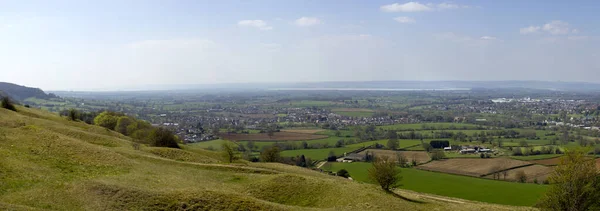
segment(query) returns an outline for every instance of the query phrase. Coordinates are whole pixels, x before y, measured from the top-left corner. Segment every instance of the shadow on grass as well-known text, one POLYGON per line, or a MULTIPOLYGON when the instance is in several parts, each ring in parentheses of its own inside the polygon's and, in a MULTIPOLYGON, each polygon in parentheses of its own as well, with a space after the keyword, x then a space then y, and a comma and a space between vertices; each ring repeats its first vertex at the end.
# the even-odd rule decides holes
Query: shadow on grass
POLYGON ((407 198, 403 196, 392 191, 386 190, 385 192, 395 197, 406 201, 420 204, 424 204, 425 202, 412 199, 407 198))

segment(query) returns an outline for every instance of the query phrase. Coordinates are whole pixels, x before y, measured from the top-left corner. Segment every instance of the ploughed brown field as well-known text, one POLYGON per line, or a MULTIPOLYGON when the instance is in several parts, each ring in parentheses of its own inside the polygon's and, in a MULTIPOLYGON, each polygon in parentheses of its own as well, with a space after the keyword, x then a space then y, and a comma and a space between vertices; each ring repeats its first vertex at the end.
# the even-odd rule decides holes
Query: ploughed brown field
POLYGON ((290 132, 277 132, 273 134, 270 138, 267 133, 249 134, 233 134, 224 133, 220 134, 221 138, 226 140, 237 141, 283 141, 295 141, 306 140, 321 139, 329 137, 325 135, 319 135, 302 133, 290 132))
POLYGON ((507 158, 490 158, 492 159, 470 158, 457 158, 455 159, 450 159, 434 161, 428 163, 423 165, 417 166, 418 169, 455 174, 478 177, 484 176, 490 174, 494 172, 517 167, 530 165, 533 163, 522 161, 509 159, 507 158))
POLYGON ((547 159, 535 160, 530 161, 530 162, 538 164, 545 165, 549 166, 558 165, 560 161, 560 157, 556 157, 556 158, 547 159))
MULTIPOLYGON (((553 171, 553 167, 551 167, 540 165, 533 165, 529 166, 513 169, 507 171, 508 173, 505 178, 503 174, 501 172, 500 177, 501 180, 514 181, 518 181, 517 174, 517 172, 522 171, 524 172, 527 177, 527 182, 533 182, 536 178, 538 182, 538 183, 542 183, 544 181, 550 176, 553 171)), ((489 175, 485 178, 494 179, 493 175, 489 175)))
POLYGON ((297 133, 310 134, 314 134, 325 130, 321 129, 283 129, 285 130, 281 130, 281 132, 288 132, 297 133))
POLYGON ((364 155, 368 152, 370 153, 374 153, 375 157, 386 156, 395 159, 397 158, 397 154, 400 154, 406 157, 409 162, 411 162, 414 158, 420 165, 420 163, 424 163, 430 160, 430 158, 427 152, 423 151, 394 151, 390 150, 374 149, 368 149, 359 153, 359 154, 364 155))

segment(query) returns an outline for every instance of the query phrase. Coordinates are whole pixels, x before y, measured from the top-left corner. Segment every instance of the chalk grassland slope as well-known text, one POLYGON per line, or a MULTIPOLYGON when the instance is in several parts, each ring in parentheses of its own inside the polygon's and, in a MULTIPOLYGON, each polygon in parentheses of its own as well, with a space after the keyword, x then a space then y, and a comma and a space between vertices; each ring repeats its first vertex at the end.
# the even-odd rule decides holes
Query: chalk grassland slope
POLYGON ((256 141, 267 141, 286 140, 293 141, 318 139, 327 138, 327 136, 323 135, 308 134, 304 133, 284 132, 277 132, 273 134, 270 138, 267 133, 249 134, 235 134, 221 133, 220 136, 222 139, 234 141, 247 141, 251 140, 256 141))
POLYGON ((399 199, 378 189, 375 185, 363 184, 301 168, 279 164, 238 162, 233 164, 224 164, 220 154, 199 149, 169 149, 141 146, 141 150, 135 150, 130 139, 114 132, 99 127, 64 120, 56 115, 37 110, 18 107, 19 113, 0 108, 0 210, 240 210, 299 210, 314 209, 359 210, 371 209, 382 210, 505 210, 528 209, 470 202, 460 204, 420 197, 417 193, 408 195, 424 202, 416 203, 399 199))
POLYGON ((452 159, 433 161, 429 163, 422 165, 418 166, 417 168, 424 170, 441 172, 455 174, 478 177, 487 175, 497 171, 514 168, 523 166, 532 165, 531 163, 523 161, 509 159, 507 158, 479 159, 481 158, 468 158, 460 159, 452 159))

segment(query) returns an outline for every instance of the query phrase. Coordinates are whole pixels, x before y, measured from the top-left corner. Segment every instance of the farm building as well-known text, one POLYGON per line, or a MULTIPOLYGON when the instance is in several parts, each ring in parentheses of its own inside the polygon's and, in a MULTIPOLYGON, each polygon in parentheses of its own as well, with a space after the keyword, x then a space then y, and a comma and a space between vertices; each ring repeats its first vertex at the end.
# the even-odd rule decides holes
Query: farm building
POLYGON ((351 153, 343 157, 336 159, 337 162, 349 162, 360 161, 364 161, 366 156, 355 153, 351 153))

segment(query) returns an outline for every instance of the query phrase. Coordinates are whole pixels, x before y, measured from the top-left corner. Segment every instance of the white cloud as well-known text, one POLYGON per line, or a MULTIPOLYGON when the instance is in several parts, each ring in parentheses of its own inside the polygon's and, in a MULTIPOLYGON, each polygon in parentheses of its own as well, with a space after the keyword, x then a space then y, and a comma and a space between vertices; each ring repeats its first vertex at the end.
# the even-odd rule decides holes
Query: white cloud
POLYGON ((544 25, 542 28, 543 30, 548 32, 551 34, 567 34, 571 32, 571 29, 568 27, 570 27, 568 23, 561 21, 556 20, 545 24, 544 25))
POLYGON ((417 2, 407 2, 409 3, 401 4, 395 3, 393 4, 381 6, 381 10, 387 12, 415 12, 430 11, 434 9, 428 6, 417 2))
POLYGON ((520 33, 523 34, 530 34, 538 32, 541 28, 542 27, 536 26, 528 26, 530 27, 522 28, 520 29, 520 33))
POLYGON ((562 21, 558 20, 554 20, 554 21, 549 22, 541 26, 530 26, 525 28, 521 28, 520 31, 521 34, 529 34, 536 33, 541 31, 546 32, 553 35, 557 35, 574 34, 578 33, 580 31, 577 29, 572 29, 569 23, 562 21))
POLYGON ((253 27, 257 28, 261 30, 271 30, 274 28, 270 26, 264 21, 262 20, 242 20, 238 22, 238 26, 245 27, 253 27))
POLYGON ((408 17, 398 17, 394 18, 394 20, 400 23, 413 23, 417 22, 412 18, 408 17))
POLYGON ((439 3, 441 4, 437 4, 436 6, 438 10, 444 10, 455 9, 459 9, 461 8, 466 9, 471 8, 471 6, 465 5, 452 4, 446 3, 439 3))
POLYGON ((492 36, 483 36, 479 38, 482 40, 497 40, 497 38, 492 36))
POLYGON ((380 9, 385 12, 416 12, 433 11, 437 10, 437 11, 453 9, 466 8, 471 8, 471 6, 446 3, 441 3, 437 4, 431 3, 424 4, 417 2, 407 2, 409 3, 399 4, 397 3, 381 6, 380 9))
POLYGON ((312 17, 302 17, 294 21, 297 26, 311 26, 318 25, 322 23, 318 18, 312 17))

